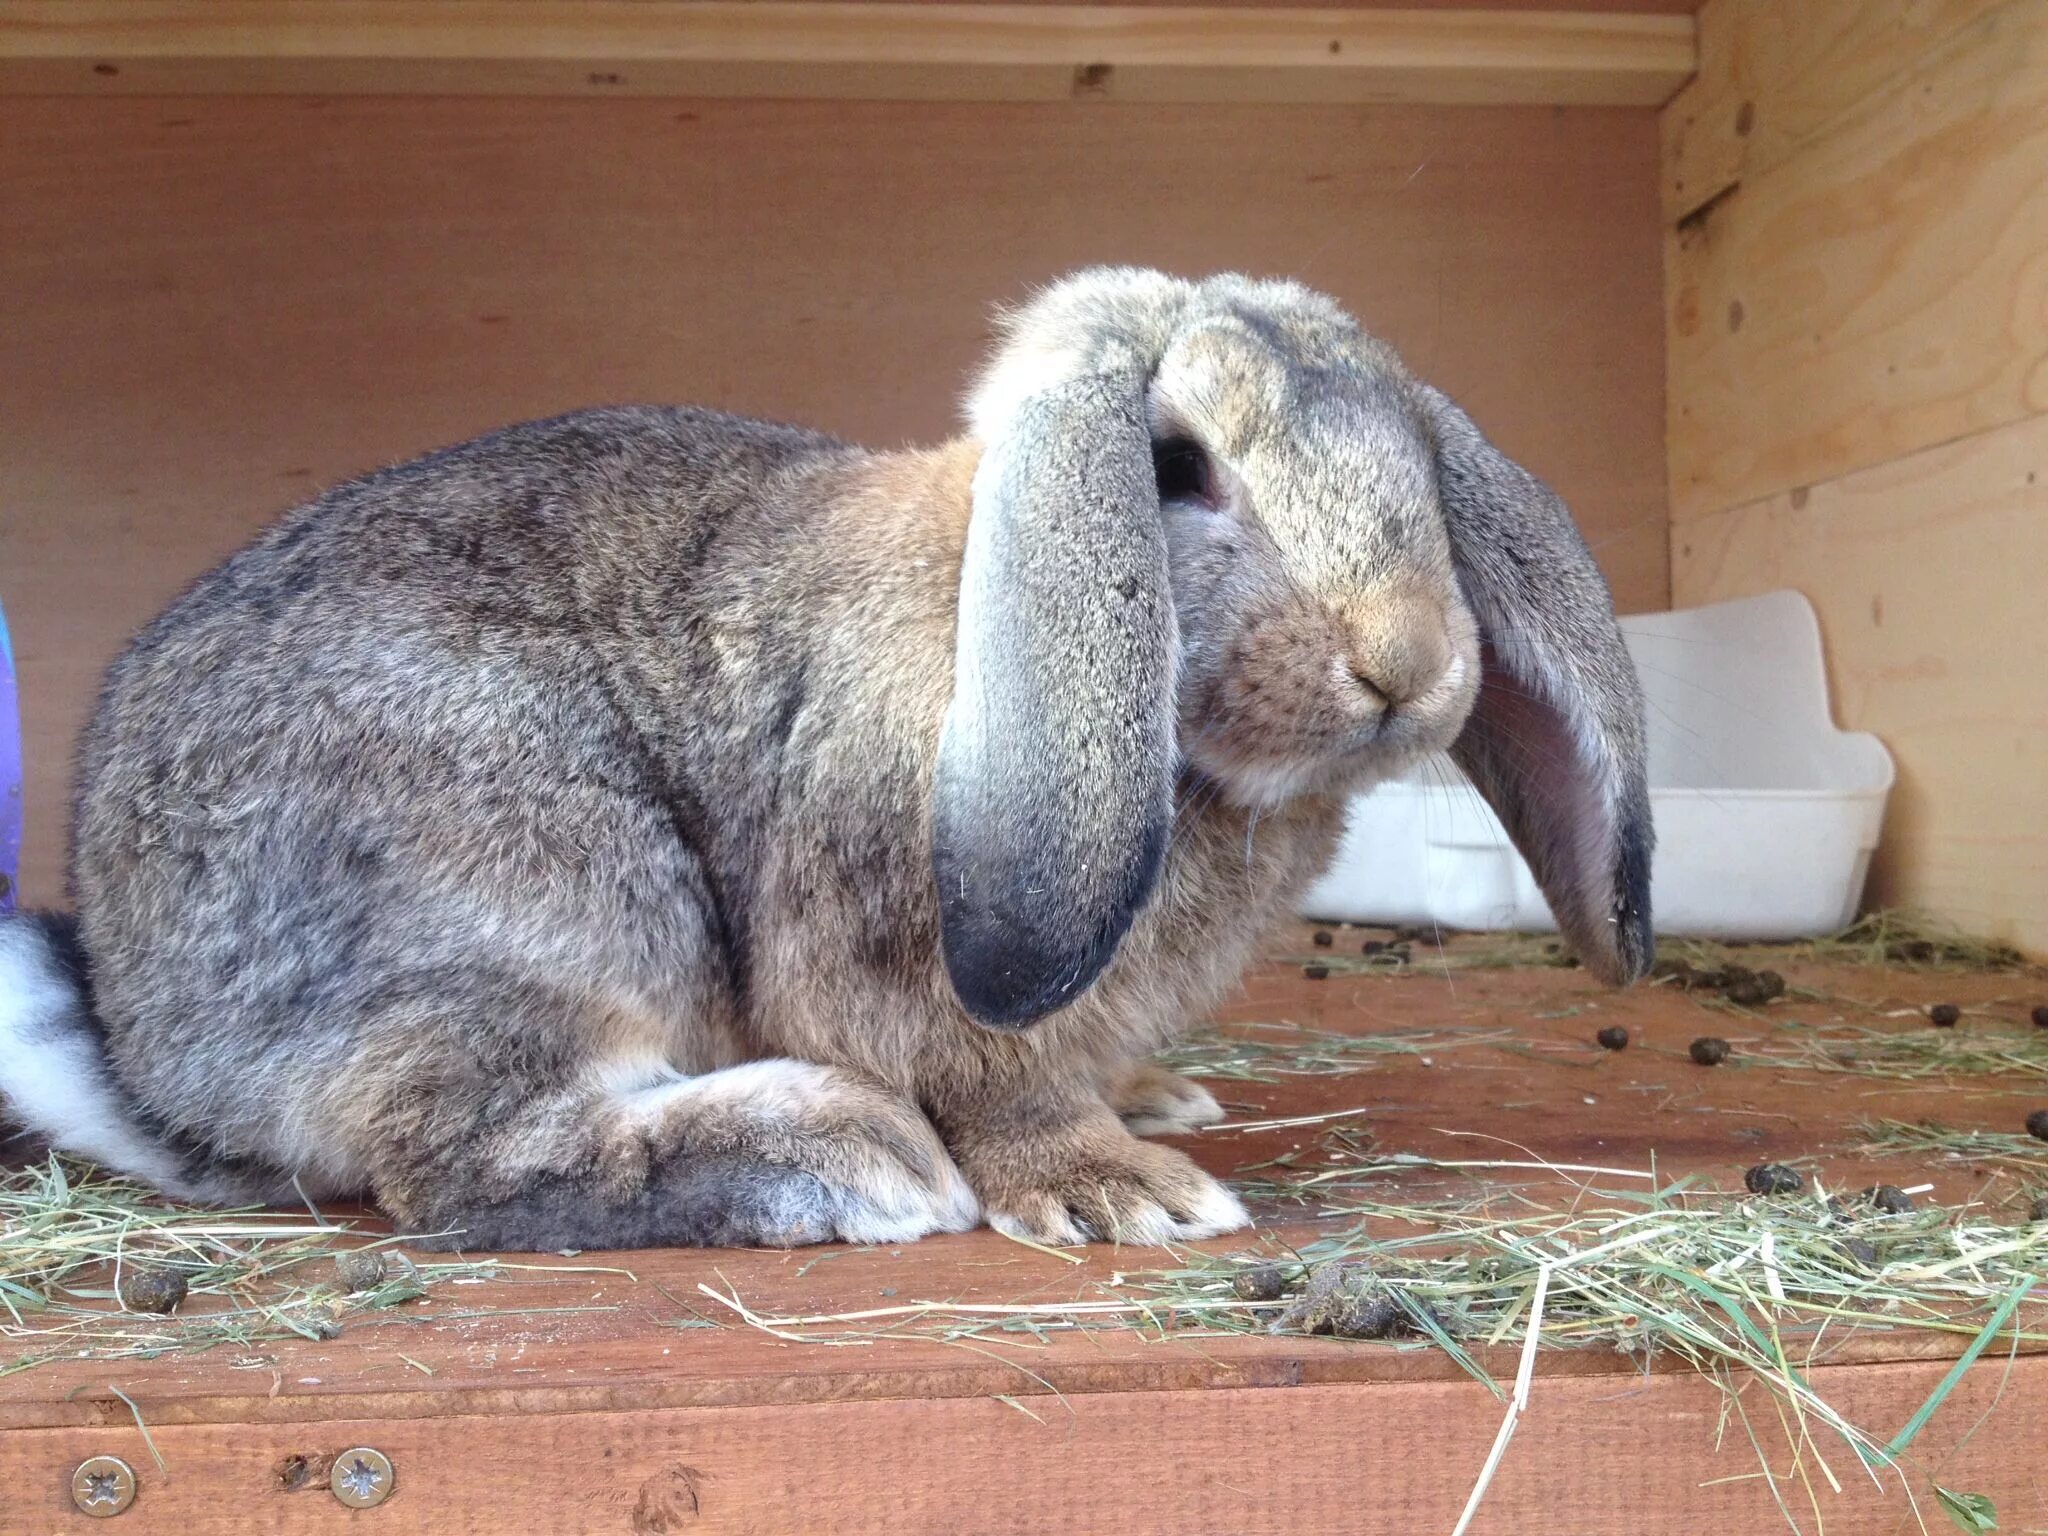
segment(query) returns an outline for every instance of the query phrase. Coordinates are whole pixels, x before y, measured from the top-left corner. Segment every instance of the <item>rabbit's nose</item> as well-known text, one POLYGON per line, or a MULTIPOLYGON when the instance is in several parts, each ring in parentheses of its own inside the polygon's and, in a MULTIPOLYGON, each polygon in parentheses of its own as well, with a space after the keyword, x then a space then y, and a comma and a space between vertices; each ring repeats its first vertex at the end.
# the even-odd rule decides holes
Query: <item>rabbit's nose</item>
POLYGON ((1404 705, 1426 694, 1443 676, 1450 663, 1451 649, 1441 613, 1427 611, 1421 603, 1401 602, 1372 613, 1369 622, 1354 624, 1344 663, 1357 687, 1388 709, 1404 705))

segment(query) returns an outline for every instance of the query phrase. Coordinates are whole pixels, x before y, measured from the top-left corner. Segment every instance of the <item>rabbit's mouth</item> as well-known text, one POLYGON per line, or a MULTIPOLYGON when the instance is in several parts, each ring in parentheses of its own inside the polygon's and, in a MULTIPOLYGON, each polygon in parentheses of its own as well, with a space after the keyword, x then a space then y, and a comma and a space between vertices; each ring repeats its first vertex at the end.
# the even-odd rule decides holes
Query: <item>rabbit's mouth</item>
POLYGON ((1383 725, 1370 740, 1338 752, 1288 753, 1256 749, 1233 751, 1214 742, 1184 752, 1183 780, 1234 806, 1265 812, 1309 798, 1346 796, 1363 792, 1412 768, 1433 753, 1444 750, 1455 736, 1398 718, 1383 725))
POLYGON ((1453 743, 1472 709, 1481 676, 1476 633, 1462 612, 1424 666, 1401 668, 1388 663, 1391 647, 1360 638, 1360 627, 1334 624, 1320 612, 1311 620, 1282 616, 1248 625, 1217 672, 1205 679, 1185 679, 1179 736, 1187 768, 1237 805, 1266 810, 1303 797, 1353 794, 1401 773, 1453 743))

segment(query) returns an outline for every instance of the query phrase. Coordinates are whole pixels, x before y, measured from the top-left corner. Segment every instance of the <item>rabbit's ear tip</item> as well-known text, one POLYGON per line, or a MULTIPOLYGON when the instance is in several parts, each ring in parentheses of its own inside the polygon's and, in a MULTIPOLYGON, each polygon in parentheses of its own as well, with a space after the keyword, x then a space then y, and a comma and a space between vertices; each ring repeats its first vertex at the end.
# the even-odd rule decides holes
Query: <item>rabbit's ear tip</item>
POLYGON ((1653 841, 1647 807, 1623 818, 1618 837, 1620 849, 1616 879, 1616 911, 1617 945, 1622 962, 1614 979, 1621 986, 1643 978, 1655 961, 1655 949, 1650 882, 1653 841))
POLYGON ((1105 884, 1041 859, 1047 848, 995 847, 986 824, 964 835, 941 815, 935 862, 941 895, 941 950, 947 976, 962 1007, 976 1022, 997 1029, 1022 1030, 1064 1007, 1088 989, 1105 969, 1160 876, 1167 838, 1164 818, 1142 830, 1137 846, 1124 857, 1104 862, 1118 874, 1105 884), (1008 876, 991 882, 976 875, 998 869, 1008 876))
POLYGON ((1647 975, 1654 955, 1654 946, 1624 944, 1608 950, 1595 949, 1581 956, 1582 963, 1593 976, 1604 984, 1618 988, 1630 986, 1647 975))
POLYGON ((976 1023, 995 1029, 1021 1032, 1070 1002, 1100 970, 1102 963, 1062 952, 985 937, 977 924, 948 924, 945 930, 944 954, 948 976, 961 1006, 976 1023))
POLYGON ((1650 897, 1651 840, 1646 816, 1624 816, 1616 832, 1617 854, 1613 875, 1614 897, 1604 942, 1586 943, 1580 959, 1597 978, 1610 985, 1627 986, 1647 975, 1655 960, 1655 946, 1650 897))

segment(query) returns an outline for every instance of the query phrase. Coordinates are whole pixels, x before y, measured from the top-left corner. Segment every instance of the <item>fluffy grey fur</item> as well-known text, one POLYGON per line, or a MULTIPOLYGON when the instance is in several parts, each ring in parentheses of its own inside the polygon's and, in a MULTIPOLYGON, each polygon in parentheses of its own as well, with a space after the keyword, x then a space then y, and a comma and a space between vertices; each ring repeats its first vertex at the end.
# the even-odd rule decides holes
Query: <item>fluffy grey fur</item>
POLYGON ((176 602, 115 664, 83 748, 76 818, 77 957, 28 920, 1 932, 0 1090, 23 1121, 83 1153, 201 1193, 367 1192, 412 1228, 497 1247, 898 1239, 987 1219, 1050 1241, 1179 1239, 1241 1225, 1243 1207, 1179 1153, 1131 1134, 1213 1120, 1214 1100, 1134 1063, 1216 1002, 1332 851, 1347 793, 1453 742, 1519 840, 1589 965, 1624 981, 1649 957, 1640 700, 1598 574, 1560 505, 1327 300, 1289 284, 1103 269, 1066 279, 1018 313, 969 407, 977 436, 927 453, 871 454, 811 433, 694 410, 606 409, 520 426, 341 486, 291 513, 176 602))

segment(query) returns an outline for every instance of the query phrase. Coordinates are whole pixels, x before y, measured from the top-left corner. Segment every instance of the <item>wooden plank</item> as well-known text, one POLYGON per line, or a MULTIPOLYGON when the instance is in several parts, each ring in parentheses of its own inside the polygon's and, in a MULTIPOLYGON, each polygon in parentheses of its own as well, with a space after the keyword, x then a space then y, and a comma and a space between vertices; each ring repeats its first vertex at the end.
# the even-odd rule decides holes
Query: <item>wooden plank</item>
POLYGON ((1694 62, 1691 18, 1584 13, 1195 8, 970 4, 822 4, 804 0, 308 0, 0 0, 0 90, 24 93, 368 93, 814 97, 955 100, 1367 101, 1478 104, 1661 105, 1690 75, 1694 62))
MULTIPOLYGON (((1018 1372, 1009 1402, 885 1400, 765 1408, 153 1427, 160 1470, 133 1425, 0 1433, 1 1525, 13 1536, 75 1531, 83 1522, 68 1500, 71 1470, 88 1455, 121 1454, 137 1471, 141 1493, 119 1528, 137 1535, 238 1536, 249 1531, 443 1533, 876 1533, 881 1536, 1114 1531, 1139 1536, 1225 1531, 1250 1536, 1409 1536, 1454 1525, 1500 1420, 1501 1404, 1473 1382, 1116 1394, 1059 1401, 1018 1372), (336 1454, 365 1444, 386 1454, 395 1469, 393 1494, 372 1513, 350 1512, 327 1492, 325 1475, 336 1454)), ((1780 1529, 1768 1466, 1794 1508, 1848 1531, 1912 1530, 1905 1484, 1926 1508, 1931 1481, 1991 1497, 2004 1530, 2032 1530, 2048 1511, 2037 1433, 2048 1406, 2048 1357, 1981 1364, 1965 1378, 1903 1472, 1867 1476, 1839 1440, 1816 1444, 1842 1485, 1835 1494, 1754 1391, 1745 1404, 1757 1447, 1735 1426, 1716 1451, 1722 1391, 1703 1377, 1659 1377, 1622 1390, 1600 1379, 1543 1383, 1472 1527, 1481 1536, 1687 1536, 1704 1529, 1780 1529), (1999 1411, 1965 1434, 1996 1400, 1999 1411)), ((1936 1363, 1816 1370, 1815 1388, 1856 1416, 1887 1424, 1932 1392, 1944 1369, 1936 1363)))
MULTIPOLYGON (((1572 12, 1692 15, 1699 9, 1698 0, 1405 0, 1397 9, 1415 10, 1572 12)), ((1128 5, 1144 7, 1181 7, 1186 0, 1010 0, 1020 4, 1077 4, 1089 7, 1128 5)), ((1296 0, 1229 0, 1233 9, 1296 8, 1296 0)), ((1377 0, 1338 0, 1330 9, 1384 9, 1377 0)), ((923 5, 980 4, 987 0, 902 0, 909 4, 923 5)), ((849 5, 869 4, 874 0, 818 0, 824 4, 849 5)))
POLYGON ((811 424, 881 446, 953 431, 962 384, 982 352, 990 305, 1090 260, 1288 273, 1333 291, 1571 501, 1625 607, 1660 607, 1668 598, 1660 408, 1662 318, 1652 113, 1160 106, 1067 114, 1019 106, 346 99, 16 100, 0 102, 0 453, 0 580, 21 670, 28 780, 23 882, 30 900, 59 897, 70 751, 103 667, 134 627, 275 513, 332 480, 521 418, 612 400, 683 400, 811 424))
POLYGON ((1272 64, 963 63, 684 61, 637 64, 610 58, 571 63, 514 60, 482 70, 471 61, 290 60, 249 68, 237 61, 131 60, 114 79, 87 78, 74 67, 12 69, 0 61, 0 95, 167 96, 234 94, 307 95, 544 96, 951 102, 1357 103, 1655 105, 1659 92, 1569 65, 1516 68, 1505 75, 1485 67, 1381 66, 1339 71, 1272 64))
POLYGON ((2048 950, 2048 673, 2040 664, 2040 573, 2048 556, 2048 416, 2035 416, 1891 463, 1685 523, 1674 530, 1674 588, 1678 603, 1704 602, 1788 585, 1805 591, 1821 613, 1838 716, 1845 726, 1878 732, 1898 760, 1900 775, 1874 873, 1874 899, 1945 912, 1972 926, 1998 931, 2036 951, 2048 950))
MULTIPOLYGON (((426 1300, 350 1321, 338 1340, 287 1339, 134 1360, 55 1359, 0 1378, 0 1430, 123 1428, 133 1415, 115 1388, 143 1406, 150 1425, 388 1420, 491 1414, 645 1412, 917 1397, 961 1402, 1021 1392, 1065 1395, 1461 1382, 1461 1369, 1439 1350, 1341 1341, 1116 1327, 1037 1340, 996 1333, 962 1345, 909 1333, 859 1346, 791 1342, 743 1327, 697 1291, 704 1282, 769 1315, 833 1314, 925 1300, 1004 1305, 1129 1299, 1115 1276, 1182 1262, 1157 1250, 1086 1248, 1072 1264, 982 1231, 884 1250, 820 1249, 783 1253, 664 1250, 577 1257, 578 1270, 510 1272, 486 1285, 437 1288, 426 1300)), ((1672 1180, 1700 1174, 1729 1187, 1754 1161, 1808 1157, 1829 1189, 1930 1182, 1943 1203, 1974 1201, 1991 1222, 2015 1221, 2031 1193, 2023 1176, 1868 1156, 1855 1150, 1857 1122, 1870 1115, 2015 1129, 2034 1098, 2024 1081, 1883 1083, 1776 1069, 1698 1069, 1684 1055, 1691 1038, 1708 1031, 1733 1035, 1740 1052, 1771 1029, 1665 987, 1608 993, 1577 971, 1554 968, 1311 980, 1277 963, 1255 972, 1232 1017, 1352 1031, 1471 1029, 1505 1038, 1383 1058, 1360 1074, 1212 1084, 1239 1122, 1354 1110, 1382 1149, 1444 1158, 1533 1155, 1556 1162, 1657 1169, 1672 1180), (1598 1051, 1591 1036, 1609 1022, 1629 1028, 1634 1042, 1619 1056, 1598 1051)), ((1796 988, 1846 1002, 1777 1004, 1772 1020, 1818 1023, 1847 1008, 1857 1018, 1949 1000, 1970 1011, 1970 1029, 2018 1019, 2048 991, 2043 975, 1906 973, 1775 959, 1796 988)), ((1242 1174, 1279 1156, 1320 1157, 1317 1128, 1214 1131, 1181 1143, 1217 1174, 1242 1174)), ((1951 1335, 1832 1327, 1816 1363, 1872 1365, 1953 1357, 1964 1341, 1951 1335)), ((1542 1381, 1593 1379, 1611 1396, 1632 1393, 1643 1367, 1605 1347, 1541 1354, 1542 1381)), ((1474 1175, 1410 1168, 1383 1176, 1387 1200, 1471 1197, 1474 1175)), ((1297 1206, 1272 1203, 1259 1212, 1264 1237, 1300 1246, 1330 1228, 1297 1206)), ((1572 1178, 1533 1172, 1476 1176, 1513 1179, 1530 1200, 1563 1208, 1580 1192, 1572 1178)), ((1497 1376, 1513 1375, 1514 1353, 1472 1345, 1497 1376)), ((17 1334, 0 1347, 0 1366, 36 1342, 17 1334)), ((1691 1369, 1668 1356, 1652 1364, 1657 1378, 1691 1369)), ((1213 1253, 1243 1252, 1249 1238, 1202 1244, 1213 1253)), ((1902 1421, 1910 1402, 1870 1422, 1902 1421)))
POLYGON ((1666 108, 1662 189, 1666 221, 1675 223, 1740 182, 1786 160, 1846 112, 1911 68, 1943 41, 2000 4, 2000 0, 1864 0, 1708 0, 1699 13, 1700 70, 1666 108))
POLYGON ((1668 431, 1673 521, 1681 522, 1863 468, 2037 412, 2048 404, 2048 305, 2041 304, 2041 251, 2048 246, 2048 9, 2034 0, 2013 0, 1982 17, 1782 164, 1760 175, 1669 237, 1668 431))

